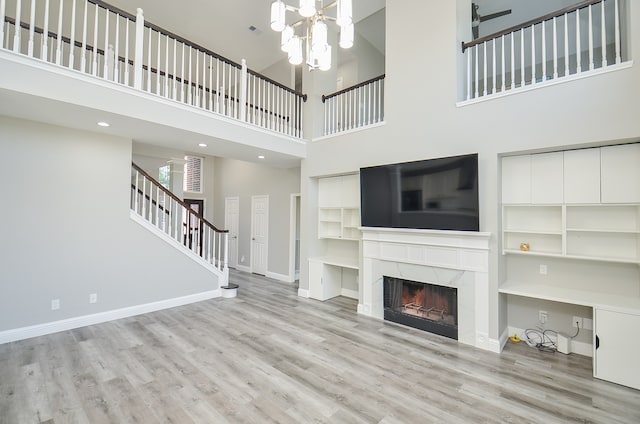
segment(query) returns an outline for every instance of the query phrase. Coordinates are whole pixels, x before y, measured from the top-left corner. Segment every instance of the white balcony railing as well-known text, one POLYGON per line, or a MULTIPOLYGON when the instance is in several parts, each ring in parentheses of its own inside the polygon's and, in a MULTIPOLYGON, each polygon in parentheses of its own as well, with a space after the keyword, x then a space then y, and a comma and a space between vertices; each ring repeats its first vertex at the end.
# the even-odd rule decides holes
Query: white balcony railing
POLYGON ((302 138, 302 106, 306 96, 248 69, 244 61, 238 64, 145 21, 141 8, 134 16, 98 0, 0 0, 0 47, 11 51, 115 82, 130 87, 296 138, 302 138))
POLYGON ((463 44, 462 48, 466 58, 466 91, 465 100, 472 100, 529 88, 552 81, 585 75, 620 64, 627 60, 621 41, 621 0, 588 0, 506 30, 463 44))
POLYGON ((324 104, 324 136, 374 125, 384 120, 384 88, 385 74, 331 94, 321 96, 324 104))

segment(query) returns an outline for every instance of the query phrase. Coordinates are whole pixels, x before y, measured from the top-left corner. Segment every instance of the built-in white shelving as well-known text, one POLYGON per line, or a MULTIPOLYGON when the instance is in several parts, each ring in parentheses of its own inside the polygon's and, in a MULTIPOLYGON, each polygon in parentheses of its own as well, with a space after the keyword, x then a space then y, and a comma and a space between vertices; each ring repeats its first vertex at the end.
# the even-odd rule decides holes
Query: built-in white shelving
POLYGON ((355 208, 320 208, 319 209, 319 217, 318 238, 327 238, 349 240, 360 240, 360 233, 358 229, 360 225, 359 209, 355 208))
MULTIPOLYGON (((504 255, 526 255, 620 263, 640 264, 640 143, 509 157, 502 158, 502 247, 504 255)), ((640 369, 635 365, 640 354, 640 341, 630 336, 640 325, 640 298, 636 290, 623 295, 625 291, 607 287, 606 282, 596 289, 578 288, 574 280, 568 285, 556 280, 554 284, 508 280, 500 283, 499 292, 504 294, 584 306, 593 308, 594 326, 593 358, 594 376, 609 381, 640 389, 640 369)))
POLYGON ((582 205, 503 205, 503 254, 535 255, 640 264, 640 205, 621 204, 617 205, 594 204, 582 205))

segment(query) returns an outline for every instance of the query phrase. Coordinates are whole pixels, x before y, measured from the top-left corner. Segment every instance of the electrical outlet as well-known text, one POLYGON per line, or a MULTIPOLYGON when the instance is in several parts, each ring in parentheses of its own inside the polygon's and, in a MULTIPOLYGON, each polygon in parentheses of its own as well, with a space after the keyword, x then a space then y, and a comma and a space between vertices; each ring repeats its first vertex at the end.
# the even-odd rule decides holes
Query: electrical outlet
POLYGON ((60 300, 58 299, 53 299, 51 302, 51 310, 59 310, 60 308, 60 300))
POLYGON ((94 304, 97 303, 97 293, 91 293, 89 296, 89 302, 90 304, 94 304))
POLYGON ((241 256, 240 262, 243 263, 245 262, 245 256, 243 256, 245 255, 241 256))
POLYGON ((541 324, 545 324, 547 322, 548 316, 548 312, 546 311, 540 310, 539 313, 539 321, 541 324))
POLYGON ((584 328, 583 325, 583 317, 573 316, 572 321, 572 327, 584 328))
POLYGON ((593 320, 589 318, 584 318, 583 321, 583 327, 581 327, 585 330, 593 330, 593 320))
POLYGON ((539 268, 539 273, 542 275, 547 275, 547 270, 548 272, 547 265, 543 264, 541 264, 539 268))

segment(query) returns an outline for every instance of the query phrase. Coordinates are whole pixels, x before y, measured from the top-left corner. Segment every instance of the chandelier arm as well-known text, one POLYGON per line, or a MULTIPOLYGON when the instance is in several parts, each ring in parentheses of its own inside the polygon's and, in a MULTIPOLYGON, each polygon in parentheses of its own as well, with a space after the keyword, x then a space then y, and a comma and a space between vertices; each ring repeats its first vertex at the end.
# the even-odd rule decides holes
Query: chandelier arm
POLYGON ((337 6, 337 1, 334 1, 325 6, 320 9, 319 8, 319 12, 325 12, 325 11, 337 6))

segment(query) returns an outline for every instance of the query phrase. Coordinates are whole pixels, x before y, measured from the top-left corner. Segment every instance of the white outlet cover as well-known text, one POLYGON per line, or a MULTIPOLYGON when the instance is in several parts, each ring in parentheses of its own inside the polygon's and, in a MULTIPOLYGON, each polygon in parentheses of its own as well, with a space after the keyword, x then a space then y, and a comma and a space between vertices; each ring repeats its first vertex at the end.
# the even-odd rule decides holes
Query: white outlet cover
POLYGON ((53 299, 51 302, 51 310, 59 310, 60 308, 60 300, 58 299, 53 299))
POLYGON ((89 303, 97 303, 97 294, 95 293, 93 293, 89 295, 89 303))
POLYGON ((539 271, 541 275, 547 275, 548 270, 547 265, 545 265, 541 264, 540 267, 540 271, 539 271))

